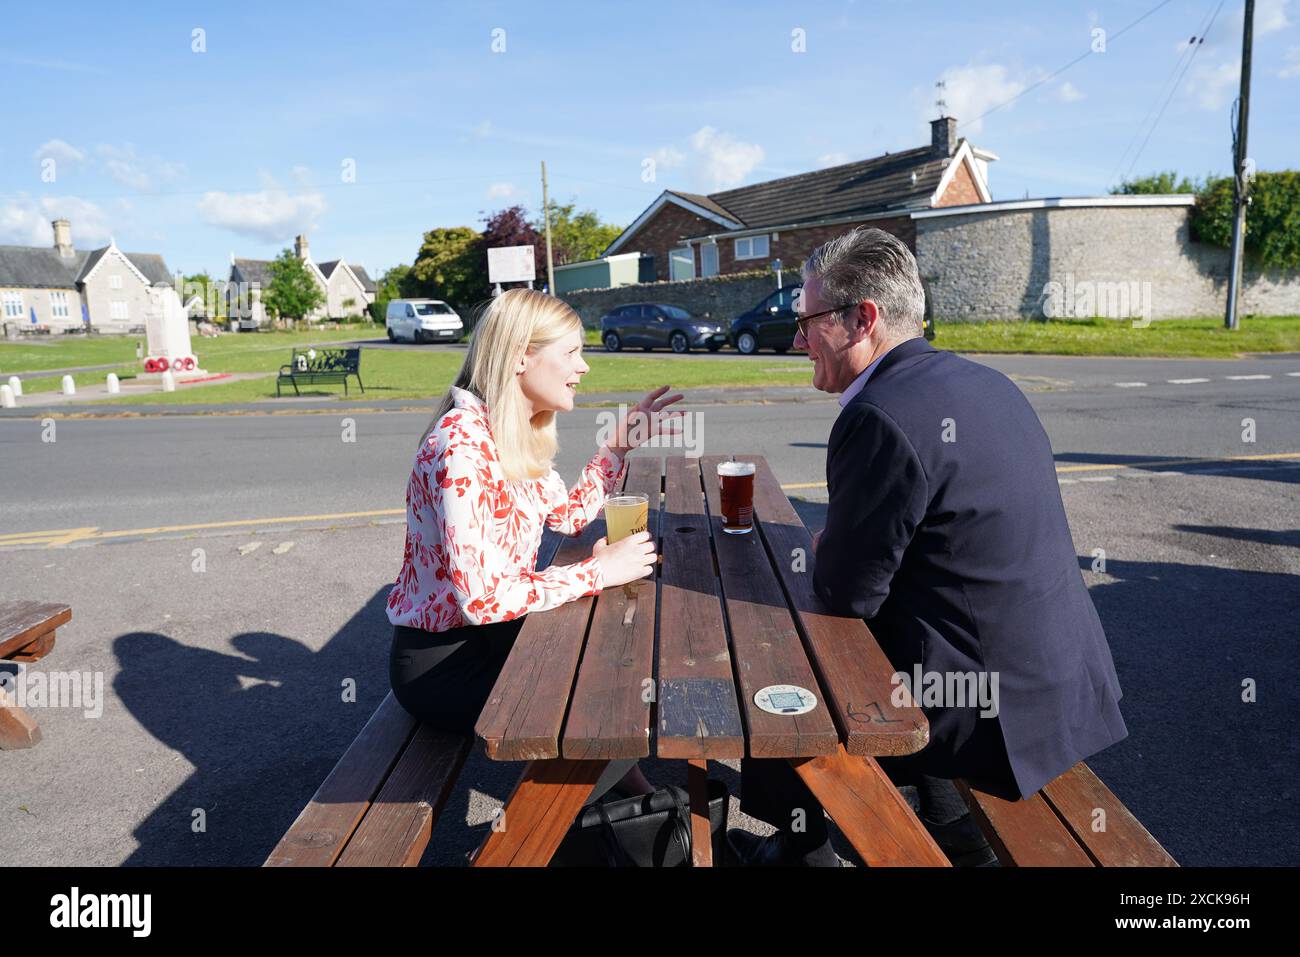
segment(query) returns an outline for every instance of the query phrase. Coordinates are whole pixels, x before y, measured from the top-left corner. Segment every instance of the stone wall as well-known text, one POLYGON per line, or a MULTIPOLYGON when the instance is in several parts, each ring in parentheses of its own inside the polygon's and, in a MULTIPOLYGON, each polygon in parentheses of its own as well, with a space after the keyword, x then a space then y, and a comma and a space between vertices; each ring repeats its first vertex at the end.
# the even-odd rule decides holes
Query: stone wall
MULTIPOLYGON (((1191 241, 1188 206, 1104 206, 991 209, 964 214, 917 218, 916 252, 921 274, 927 281, 937 322, 1043 317, 1045 313, 1081 317, 1096 316, 1162 318, 1222 315, 1226 305, 1228 250, 1191 241)), ((1300 277, 1295 273, 1246 268, 1239 309, 1242 314, 1300 315, 1300 277)))

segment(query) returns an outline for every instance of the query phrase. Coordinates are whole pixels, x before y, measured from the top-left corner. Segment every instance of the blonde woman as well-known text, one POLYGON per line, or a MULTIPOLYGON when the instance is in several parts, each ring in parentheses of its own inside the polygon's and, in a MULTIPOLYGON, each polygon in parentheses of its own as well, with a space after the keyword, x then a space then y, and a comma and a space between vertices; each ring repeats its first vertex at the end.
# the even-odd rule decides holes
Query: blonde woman
MULTIPOLYGON (((573 537, 598 515, 606 495, 615 489, 629 450, 656 434, 675 434, 681 411, 662 411, 683 395, 662 398, 668 386, 652 391, 618 423, 612 439, 591 458, 571 491, 551 465, 557 450, 556 414, 573 409, 576 390, 589 368, 582 357, 583 327, 577 314, 563 301, 533 290, 512 289, 491 300, 475 329, 464 364, 421 440, 407 489, 407 530, 402 568, 387 601, 388 618, 395 627, 389 674, 396 700, 412 715, 437 728, 470 734, 527 615, 651 575, 657 556, 647 531, 608 545, 603 537, 594 544, 592 556, 577 563, 533 570, 544 527, 573 537)), ((613 788, 626 796, 653 792, 634 760, 611 762, 591 793, 592 802, 613 788)))

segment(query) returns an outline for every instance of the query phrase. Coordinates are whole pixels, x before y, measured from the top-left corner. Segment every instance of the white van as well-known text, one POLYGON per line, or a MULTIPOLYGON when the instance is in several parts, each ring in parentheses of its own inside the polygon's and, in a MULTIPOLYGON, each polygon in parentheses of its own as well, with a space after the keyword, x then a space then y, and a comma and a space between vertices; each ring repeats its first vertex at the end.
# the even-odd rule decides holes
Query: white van
POLYGON ((414 342, 439 341, 459 341, 464 331, 463 323, 457 313, 445 302, 429 299, 390 300, 387 307, 386 320, 387 335, 390 341, 407 340, 414 342))

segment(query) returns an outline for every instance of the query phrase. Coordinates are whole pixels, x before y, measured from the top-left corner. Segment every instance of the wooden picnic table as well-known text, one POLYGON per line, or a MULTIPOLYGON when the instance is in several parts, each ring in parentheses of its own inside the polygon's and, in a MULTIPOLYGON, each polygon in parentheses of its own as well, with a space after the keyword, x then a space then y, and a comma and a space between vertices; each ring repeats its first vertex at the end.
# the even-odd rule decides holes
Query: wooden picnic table
MULTIPOLYGON (((609 760, 654 756, 688 761, 694 865, 711 866, 706 780, 707 760, 786 757, 868 866, 911 865, 949 866, 949 862, 874 758, 917 752, 928 742, 928 724, 919 707, 891 705, 893 668, 862 620, 829 614, 812 591, 814 559, 810 534, 761 455, 695 457, 634 455, 628 458, 622 491, 650 496, 649 529, 662 557, 656 575, 528 617, 475 728, 489 759, 528 762, 505 806, 505 827, 491 830, 474 857, 474 866, 544 866, 549 862, 609 760), (728 458, 755 463, 754 533, 739 536, 722 533, 716 464, 728 458), (755 693, 772 685, 796 685, 817 695, 817 707, 801 716, 770 714, 754 703, 755 693)), ((605 528, 602 516, 576 537, 550 542, 552 563, 569 564, 587 558, 605 528)))
MULTIPOLYGON (((28 664, 41 659, 54 648, 57 628, 71 620, 71 608, 66 604, 21 600, 0 601, 0 660, 28 664)), ((41 732, 36 723, 4 688, 0 686, 0 750, 31 748, 41 740, 41 732)))

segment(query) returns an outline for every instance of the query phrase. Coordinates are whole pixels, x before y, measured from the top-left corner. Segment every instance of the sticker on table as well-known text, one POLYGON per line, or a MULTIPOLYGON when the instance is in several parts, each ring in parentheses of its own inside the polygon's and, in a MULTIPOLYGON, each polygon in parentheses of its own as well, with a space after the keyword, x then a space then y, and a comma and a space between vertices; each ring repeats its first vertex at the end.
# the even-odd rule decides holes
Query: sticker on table
POLYGON ((755 694, 754 701, 761 709, 769 713, 781 715, 801 715, 809 712, 817 707, 817 700, 814 694, 806 688, 790 685, 775 685, 763 688, 755 694))

